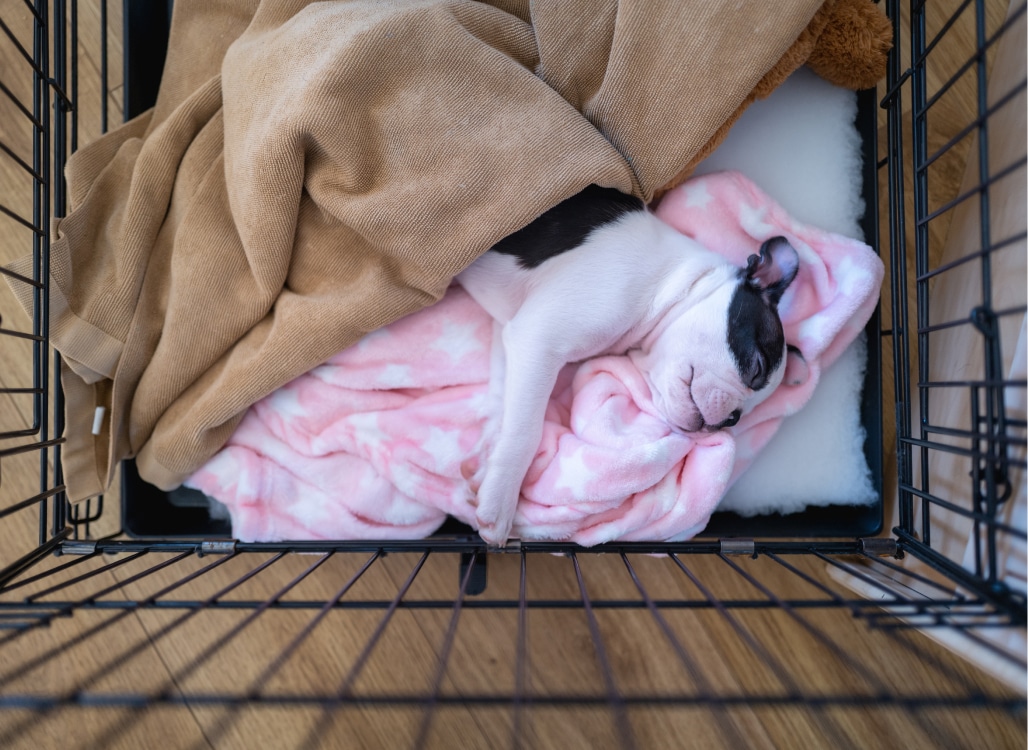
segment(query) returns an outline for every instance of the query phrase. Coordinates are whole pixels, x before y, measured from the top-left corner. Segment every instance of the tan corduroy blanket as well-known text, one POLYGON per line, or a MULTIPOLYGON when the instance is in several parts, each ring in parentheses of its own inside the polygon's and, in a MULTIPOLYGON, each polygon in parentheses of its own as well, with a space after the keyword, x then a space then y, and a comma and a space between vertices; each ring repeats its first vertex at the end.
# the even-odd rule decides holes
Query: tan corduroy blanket
MULTIPOLYGON (((682 169, 793 43, 820 4, 820 0, 711 2, 707 0, 496 0, 492 4, 463 0, 312 2, 301 0, 180 0, 175 4, 168 58, 156 108, 78 151, 67 165, 71 212, 55 226, 49 291, 52 341, 66 360, 67 433, 64 464, 70 498, 78 500, 105 490, 120 459, 135 454, 142 477, 166 489, 177 485, 225 443, 246 407, 367 333, 440 298, 453 276, 496 241, 591 182, 649 197, 682 169), (98 436, 92 434, 94 412, 106 408, 98 436)), ((31 276, 30 259, 12 267, 31 276)))

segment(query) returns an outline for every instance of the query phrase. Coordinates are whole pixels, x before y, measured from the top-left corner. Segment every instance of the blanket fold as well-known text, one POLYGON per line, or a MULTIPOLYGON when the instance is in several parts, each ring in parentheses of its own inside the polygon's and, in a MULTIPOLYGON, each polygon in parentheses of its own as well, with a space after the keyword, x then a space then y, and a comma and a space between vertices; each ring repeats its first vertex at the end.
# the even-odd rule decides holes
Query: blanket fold
MULTIPOLYGON (((76 152, 66 167, 72 212, 56 226, 50 271, 52 343, 70 362, 64 373, 68 431, 64 455, 69 496, 74 502, 105 490, 120 459, 135 454, 142 477, 163 488, 173 488, 225 444, 247 407, 364 335, 440 299, 453 276, 499 239, 592 182, 648 198, 679 171, 733 112, 805 27, 821 0, 787 0, 768 13, 766 2, 743 0, 728 13, 704 0, 565 0, 474 2, 467 0, 312 2, 305 0, 179 0, 175 4, 167 61, 156 108, 76 152), (107 411, 98 436, 91 435, 93 412, 100 405, 107 411)), ((32 258, 13 264, 14 271, 32 277, 32 258)), ((29 310, 29 290, 14 289, 29 310)))
MULTIPOLYGON (((601 357, 564 367, 548 404, 541 443, 523 484, 512 534, 523 539, 567 540, 588 546, 614 540, 680 541, 702 531, 729 484, 751 463, 785 418, 800 409, 812 396, 821 374, 860 333, 874 309, 883 274, 882 262, 866 244, 799 224, 741 174, 726 171, 694 179, 668 194, 657 213, 663 220, 741 266, 769 238, 783 234, 801 255, 800 271, 778 305, 788 341, 803 353, 803 366, 788 370, 784 384, 729 431, 691 436, 672 432, 654 407, 647 384, 630 355, 601 357)), ((420 538, 436 530, 448 514, 474 526, 476 517, 465 477, 482 457, 482 437, 500 405, 487 396, 494 321, 456 284, 440 302, 378 330, 252 406, 225 447, 185 483, 227 505, 236 537, 242 540, 420 538)))

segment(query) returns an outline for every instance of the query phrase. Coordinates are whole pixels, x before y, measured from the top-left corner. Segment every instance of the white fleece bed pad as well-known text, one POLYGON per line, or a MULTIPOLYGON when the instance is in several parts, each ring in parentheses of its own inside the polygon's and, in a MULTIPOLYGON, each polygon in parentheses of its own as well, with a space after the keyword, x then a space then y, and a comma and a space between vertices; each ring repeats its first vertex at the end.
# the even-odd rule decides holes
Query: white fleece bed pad
MULTIPOLYGON (((829 231, 865 241, 859 222, 863 216, 861 138, 856 129, 857 94, 832 85, 802 67, 768 97, 747 108, 716 152, 697 167, 696 176, 729 169, 742 172, 797 219, 829 231)), ((870 505, 879 499, 863 451, 866 432, 860 418, 862 389, 867 359, 867 343, 863 335, 823 374, 812 398, 800 412, 784 420, 778 431, 750 466, 730 488, 717 508, 748 516, 773 513, 792 514, 812 505, 870 505)))
MULTIPOLYGON (((767 99, 749 107, 720 148, 698 167, 697 176, 730 169, 742 173, 797 220, 837 234, 863 240, 858 221, 863 215, 861 141, 855 127, 856 93, 831 86, 805 69, 799 70, 767 99)), ((867 346, 860 336, 833 365, 824 371, 812 398, 800 412, 786 418, 773 438, 726 494, 718 507, 745 516, 773 513, 791 514, 811 505, 853 505, 874 503, 877 497, 863 451, 865 433, 860 420, 861 391, 867 346)), ((293 529, 291 520, 282 517, 274 530, 250 528, 244 523, 232 532, 256 540, 276 538, 308 538, 310 524, 293 529)), ((208 501, 212 517, 243 521, 216 500, 208 501)), ((201 472, 187 484, 206 491, 201 472)), ((405 535, 432 533, 428 523, 424 531, 406 529, 405 535)), ((239 511, 256 519, 262 514, 239 507, 239 511)), ((172 494, 173 504, 186 499, 178 492, 172 494)), ((294 512, 271 505, 277 515, 294 512)))

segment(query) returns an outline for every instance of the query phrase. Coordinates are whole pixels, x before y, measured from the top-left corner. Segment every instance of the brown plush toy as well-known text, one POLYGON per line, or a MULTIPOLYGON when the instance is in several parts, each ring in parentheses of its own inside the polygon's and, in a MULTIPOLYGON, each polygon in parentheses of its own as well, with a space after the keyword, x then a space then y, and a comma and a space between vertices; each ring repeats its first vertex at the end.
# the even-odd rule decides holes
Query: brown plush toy
POLYGON ((723 141, 730 128, 748 106, 758 99, 766 98, 797 69, 805 64, 826 81, 844 88, 859 90, 873 87, 885 75, 887 55, 892 46, 892 25, 882 10, 871 0, 827 0, 814 15, 805 29, 777 64, 766 74, 732 115, 674 179, 655 193, 654 201, 658 201, 663 194, 682 183, 691 175, 697 164, 712 153, 723 141))

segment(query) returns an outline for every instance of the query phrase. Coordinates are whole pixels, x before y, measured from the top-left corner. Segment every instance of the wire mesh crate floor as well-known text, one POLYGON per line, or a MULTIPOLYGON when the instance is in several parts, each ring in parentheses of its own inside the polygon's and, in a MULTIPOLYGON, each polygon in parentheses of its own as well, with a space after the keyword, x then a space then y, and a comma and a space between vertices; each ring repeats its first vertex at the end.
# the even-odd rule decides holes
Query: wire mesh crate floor
MULTIPOLYGON (((894 7, 902 53, 881 88, 878 165, 880 233, 895 295, 883 305, 882 373, 887 433, 886 484, 902 498, 885 538, 754 542, 715 539, 671 546, 635 544, 572 552, 560 545, 525 544, 498 555, 464 536, 417 543, 252 545, 181 540, 126 540, 119 535, 118 496, 67 508, 60 495, 58 395, 42 320, 26 326, 9 295, 0 293, 0 609, 0 747, 708 747, 1025 747, 1024 654, 1004 652, 1001 635, 1024 638, 1024 599, 995 559, 1003 543, 1025 543, 1024 529, 1004 514, 1006 491, 1023 479, 1025 428, 1002 398, 1026 387, 990 359, 964 381, 934 381, 928 357, 956 344, 946 338, 964 328, 1009 347, 1009 331, 990 336, 991 321, 1004 330, 1026 311, 1023 302, 1006 304, 989 265, 1024 249, 1024 223, 1010 235, 980 227, 955 259, 946 257, 947 234, 965 209, 990 219, 989 190, 1026 174, 1023 148, 986 176, 966 170, 977 159, 987 166, 1001 144, 996 123, 1024 101, 1024 43, 1011 90, 990 93, 985 81, 1005 38, 1024 31, 1025 3, 957 1, 894 7), (971 297, 978 319, 947 318, 928 296, 968 268, 977 269, 971 297), (929 481, 932 460, 956 455, 960 486, 929 481), (972 420, 963 423, 945 409, 947 393, 970 394, 972 420), (954 547, 945 533, 953 527, 965 534, 954 547)), ((0 178, 0 224, 14 240, 0 246, 0 266, 32 246, 45 256, 49 217, 62 211, 60 165, 77 143, 90 141, 134 107, 121 80, 123 4, 102 0, 0 1, 0 178)), ((155 74, 137 67, 128 77, 155 74)))
POLYGON ((95 714, 94 747, 133 742, 164 722, 191 724, 215 747, 258 736, 273 726, 284 747, 349 736, 380 746, 509 745, 516 734, 525 747, 687 744, 705 736, 716 745, 789 746, 806 736, 811 746, 850 746, 858 736, 919 746, 945 746, 961 737, 989 737, 989 747, 1017 746, 1024 699, 928 641, 910 623, 975 622, 989 607, 950 588, 928 606, 893 597, 898 606, 883 609, 841 586, 825 569, 846 572, 849 557, 767 551, 758 557, 682 552, 668 560, 632 551, 562 557, 529 552, 489 557, 491 583, 480 597, 462 595, 455 552, 340 551, 301 555, 263 551, 199 556, 191 549, 103 554, 50 558, 42 565, 52 574, 28 576, 3 598, 23 605, 8 614, 1 649, 18 655, 0 670, 0 706, 33 710, 5 712, 4 743, 36 737, 51 720, 78 721, 81 713, 95 714), (161 721, 132 707, 156 701, 161 721))

